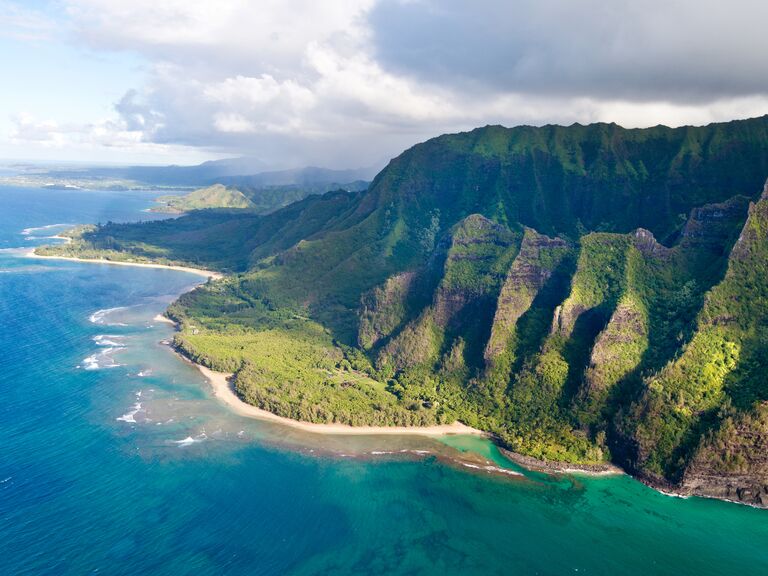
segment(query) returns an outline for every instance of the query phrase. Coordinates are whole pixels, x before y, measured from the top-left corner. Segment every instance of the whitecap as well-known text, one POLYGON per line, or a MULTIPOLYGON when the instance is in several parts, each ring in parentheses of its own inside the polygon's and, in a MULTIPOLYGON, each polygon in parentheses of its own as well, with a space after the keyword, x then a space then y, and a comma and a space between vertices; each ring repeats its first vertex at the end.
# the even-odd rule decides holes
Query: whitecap
POLYGON ((98 360, 97 355, 93 355, 88 357, 83 360, 83 369, 88 370, 94 370, 99 368, 98 360))
POLYGON ((122 350, 124 348, 119 348, 109 347, 96 354, 91 355, 83 360, 83 368, 86 370, 96 370, 106 368, 117 368, 115 367, 125 366, 117 361, 110 355, 116 351, 122 350))
POLYGON ((207 439, 207 435, 203 432, 195 437, 189 436, 181 440, 171 441, 179 447, 183 447, 191 445, 198 442, 201 442, 207 439))
POLYGON ((124 341, 125 337, 124 336, 104 334, 100 334, 93 337, 92 339, 97 346, 119 348, 123 348, 125 345, 124 341))
POLYGON ((142 405, 140 402, 136 402, 132 407, 132 409, 128 412, 119 417, 116 418, 116 420, 128 423, 136 423, 135 417, 138 413, 142 411, 142 405))
MULTIPOLYGON (((120 306, 116 307, 98 310, 89 316, 89 322, 96 324, 105 324, 105 317, 109 314, 113 312, 126 309, 128 307, 120 306)), ((111 324, 114 325, 124 325, 122 324, 111 324)))
POLYGON ((53 224, 37 227, 31 227, 23 229, 21 233, 24 236, 32 236, 34 232, 41 231, 50 230, 54 228, 63 227, 70 227, 75 226, 72 224, 60 223, 62 224, 53 224))
POLYGON ((190 445, 194 443, 195 439, 190 436, 187 436, 187 437, 181 440, 173 441, 173 443, 174 443, 181 447, 190 445))

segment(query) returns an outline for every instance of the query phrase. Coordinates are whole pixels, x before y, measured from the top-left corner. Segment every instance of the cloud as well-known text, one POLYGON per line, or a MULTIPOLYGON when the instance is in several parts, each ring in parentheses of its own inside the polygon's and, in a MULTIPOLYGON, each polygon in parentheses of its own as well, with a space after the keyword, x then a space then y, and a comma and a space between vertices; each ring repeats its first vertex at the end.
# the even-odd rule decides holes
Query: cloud
POLYGON ((0 0, 0 37, 6 37, 24 41, 36 41, 48 39, 53 36, 56 30, 55 23, 41 12, 36 10, 27 8, 5 0, 0 0))
POLYGON ((486 0, 470 3, 459 0, 382 1, 371 11, 370 20, 375 57, 391 71, 458 90, 491 90, 524 94, 638 101, 709 102, 728 97, 741 97, 768 93, 768 37, 765 33, 768 4, 762 0, 647 0, 641 3, 634 0, 486 0))
MULTIPOLYGON (((115 116, 61 136, 65 143, 73 138, 115 146, 196 147, 211 151, 258 156, 276 166, 315 163, 342 167, 378 162, 427 137, 486 124, 613 121, 630 126, 697 123, 763 114, 768 110, 768 39, 761 29, 768 15, 768 3, 733 0, 726 5, 708 0, 649 0, 645 2, 582 0, 484 0, 472 3, 455 0, 288 0, 192 2, 186 0, 63 0, 72 38, 93 51, 128 51, 145 59, 145 81, 115 102, 115 116)), ((16 125, 17 138, 37 133, 29 126, 16 125)))
POLYGON ((158 128, 162 127, 162 115, 151 108, 148 104, 140 102, 140 94, 134 89, 130 89, 124 95, 114 106, 115 110, 123 121, 125 130, 141 132, 148 134, 153 134, 158 128))
POLYGON ((61 129, 57 123, 51 120, 43 121, 37 119, 27 113, 23 112, 15 115, 11 118, 12 126, 9 136, 12 142, 33 142, 42 144, 48 146, 54 146, 62 144, 65 139, 61 129))
POLYGON ((72 123, 62 124, 50 119, 41 119, 24 112, 12 116, 10 131, 8 135, 10 144, 14 146, 22 146, 46 158, 56 158, 50 152, 62 151, 77 152, 81 159, 91 160, 114 159, 114 155, 105 155, 103 151, 112 150, 122 161, 159 162, 168 163, 180 158, 188 158, 191 163, 199 162, 206 157, 196 150, 180 145, 154 142, 146 140, 144 131, 131 129, 123 120, 108 119, 90 123, 72 123))

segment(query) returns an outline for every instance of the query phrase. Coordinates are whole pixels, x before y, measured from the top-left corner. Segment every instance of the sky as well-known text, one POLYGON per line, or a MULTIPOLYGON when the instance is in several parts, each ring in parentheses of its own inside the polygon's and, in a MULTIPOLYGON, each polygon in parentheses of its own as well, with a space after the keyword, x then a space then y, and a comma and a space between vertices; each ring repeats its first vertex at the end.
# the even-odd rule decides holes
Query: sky
POLYGON ((613 122, 629 127, 699 124, 768 114, 768 3, 764 0, 347 0, 0 0, 0 159, 119 164, 187 164, 233 156, 251 156, 274 168, 316 165, 340 169, 380 165, 404 149, 433 136, 488 125, 613 122))

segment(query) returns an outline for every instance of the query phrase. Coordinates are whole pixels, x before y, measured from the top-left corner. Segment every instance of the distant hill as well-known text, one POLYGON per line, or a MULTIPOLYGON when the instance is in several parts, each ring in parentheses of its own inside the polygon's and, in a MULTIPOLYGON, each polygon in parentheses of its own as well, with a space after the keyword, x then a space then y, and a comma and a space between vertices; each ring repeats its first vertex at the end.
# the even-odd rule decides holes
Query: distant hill
POLYGON ((203 209, 216 208, 233 208, 244 209, 254 207, 253 203, 237 189, 227 187, 221 184, 216 184, 209 187, 196 190, 186 195, 165 195, 159 197, 155 200, 163 205, 152 209, 155 212, 180 213, 203 209))
POLYGON ((252 186, 246 184, 232 185, 215 184, 205 188, 196 190, 186 195, 163 195, 155 200, 163 205, 150 210, 155 212, 178 214, 195 210, 218 208, 248 209, 258 214, 266 214, 315 194, 322 194, 335 190, 342 190, 354 192, 365 190, 370 183, 363 181, 356 181, 344 184, 331 183, 327 184, 297 184, 252 186))
POLYGON ((235 158, 205 162, 194 166, 138 166, 116 167, 60 168, 44 171, 38 171, 35 175, 48 181, 77 179, 82 182, 90 181, 94 182, 119 180, 151 186, 185 187, 208 186, 218 183, 255 188, 267 186, 279 186, 294 185, 298 186, 338 184, 356 181, 370 181, 378 170, 372 167, 360 169, 339 170, 311 167, 274 171, 265 171, 266 166, 261 161, 251 158, 235 158))
POLYGON ((253 188, 259 188, 269 186, 287 186, 292 185, 300 187, 317 187, 333 185, 340 188, 343 183, 364 182, 370 182, 379 170, 370 167, 358 169, 342 170, 334 170, 316 167, 305 167, 304 168, 276 171, 270 171, 249 175, 238 175, 223 177, 219 181, 225 184, 253 188))

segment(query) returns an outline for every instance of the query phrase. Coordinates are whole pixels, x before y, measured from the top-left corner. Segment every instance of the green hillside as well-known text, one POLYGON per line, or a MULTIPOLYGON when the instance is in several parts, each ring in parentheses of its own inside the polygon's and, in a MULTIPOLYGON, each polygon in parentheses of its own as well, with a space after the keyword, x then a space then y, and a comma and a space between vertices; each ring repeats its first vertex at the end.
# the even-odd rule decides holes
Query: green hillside
POLYGON ((389 163, 367 190, 312 196, 267 215, 225 210, 191 214, 173 221, 128 225, 113 224, 78 232, 70 245, 46 249, 49 253, 182 262, 235 273, 183 296, 169 310, 182 326, 175 342, 185 354, 213 368, 234 372, 237 391, 248 401, 282 415, 318 422, 409 424, 460 421, 492 431, 507 448, 536 458, 586 464, 612 460, 650 482, 673 489, 729 497, 759 504, 768 499, 768 464, 761 451, 768 443, 764 404, 768 399, 768 384, 761 378, 768 353, 766 326, 768 198, 760 198, 768 172, 768 118, 764 117, 701 127, 626 129, 611 124, 506 128, 494 126, 438 137, 409 149, 389 163), (748 429, 750 441, 736 438, 748 429))
POLYGON ((168 195, 160 196, 155 201, 162 205, 152 209, 152 211, 178 214, 195 210, 214 208, 230 208, 243 209, 253 207, 253 203, 239 190, 216 184, 209 187, 196 190, 185 195, 168 195))

